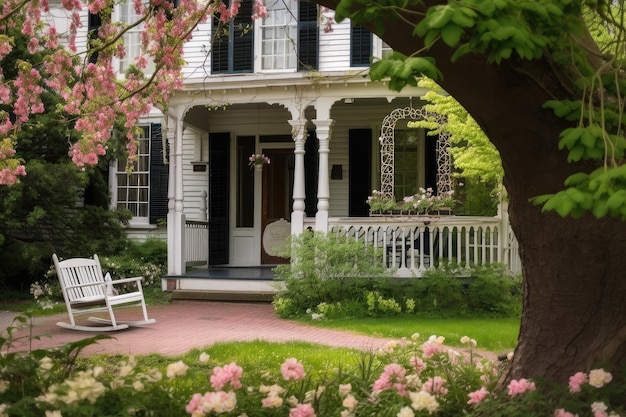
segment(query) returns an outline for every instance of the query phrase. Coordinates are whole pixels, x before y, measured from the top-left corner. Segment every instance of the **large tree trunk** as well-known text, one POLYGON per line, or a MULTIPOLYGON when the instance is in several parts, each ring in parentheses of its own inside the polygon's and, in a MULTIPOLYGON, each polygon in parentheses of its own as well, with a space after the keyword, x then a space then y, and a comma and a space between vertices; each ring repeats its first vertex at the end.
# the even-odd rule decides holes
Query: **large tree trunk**
MULTIPOLYGON (((566 162, 567 154, 558 150, 559 133, 568 125, 541 106, 548 100, 568 97, 568 80, 554 69, 548 59, 489 65, 483 56, 466 56, 454 63, 450 62, 451 50, 440 43, 425 53, 435 59, 445 78, 438 81, 443 88, 458 100, 479 123, 500 152, 505 172, 505 184, 510 199, 509 210, 511 224, 519 243, 524 276, 524 305, 519 339, 508 379, 543 377, 562 382, 575 372, 588 370, 601 360, 626 366, 626 223, 616 219, 596 219, 588 215, 580 219, 562 218, 554 213, 543 213, 528 200, 535 196, 556 192, 563 188, 563 182, 571 173, 593 167, 572 166, 566 162)), ((409 55, 423 47, 420 40, 412 37, 412 27, 396 20, 381 37, 394 49, 409 55)), ((336 0, 320 0, 322 4, 334 8, 336 0)))

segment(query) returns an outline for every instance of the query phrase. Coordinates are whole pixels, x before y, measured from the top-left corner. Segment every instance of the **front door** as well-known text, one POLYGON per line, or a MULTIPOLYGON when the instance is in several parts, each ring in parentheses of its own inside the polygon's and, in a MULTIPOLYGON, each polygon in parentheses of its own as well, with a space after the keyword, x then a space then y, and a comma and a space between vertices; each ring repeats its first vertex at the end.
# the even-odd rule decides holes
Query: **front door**
MULTIPOLYGON (((263 170, 262 209, 262 242, 269 240, 263 236, 268 225, 282 219, 289 222, 293 204, 294 162, 294 156, 293 149, 265 149, 264 154, 270 158, 270 164, 265 166, 263 170)), ((261 260, 262 264, 272 264, 287 263, 288 259, 282 258, 275 255, 274 251, 270 248, 271 254, 267 252, 262 243, 261 248, 261 260)))

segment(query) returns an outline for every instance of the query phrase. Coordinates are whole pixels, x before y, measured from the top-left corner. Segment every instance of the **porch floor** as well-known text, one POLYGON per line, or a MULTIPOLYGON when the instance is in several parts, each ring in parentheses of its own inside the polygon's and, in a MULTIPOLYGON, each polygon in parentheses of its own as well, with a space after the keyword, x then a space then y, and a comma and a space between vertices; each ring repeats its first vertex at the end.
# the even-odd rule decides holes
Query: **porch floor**
POLYGON ((243 267, 195 267, 178 276, 164 276, 163 279, 167 280, 168 290, 172 292, 173 299, 225 301, 260 302, 272 302, 276 289, 274 283, 275 274, 273 270, 275 265, 243 267))
POLYGON ((165 276, 164 279, 182 279, 186 278, 225 279, 254 280, 273 280, 275 276, 273 269, 277 266, 275 265, 261 266, 237 267, 219 266, 221 267, 195 267, 188 270, 180 276, 165 276))

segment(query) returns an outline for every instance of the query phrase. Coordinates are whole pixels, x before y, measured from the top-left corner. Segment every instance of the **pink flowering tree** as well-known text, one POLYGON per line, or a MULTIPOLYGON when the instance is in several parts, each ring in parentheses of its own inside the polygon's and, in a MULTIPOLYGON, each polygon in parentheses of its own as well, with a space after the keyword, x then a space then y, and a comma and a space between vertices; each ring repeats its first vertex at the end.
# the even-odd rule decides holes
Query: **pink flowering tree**
MULTIPOLYGON (((105 155, 114 125, 122 119, 129 159, 133 161, 136 151, 134 127, 139 117, 155 106, 165 111, 172 94, 182 87, 183 45, 190 40, 195 27, 216 13, 224 23, 238 14, 240 1, 233 1, 228 8, 222 1, 206 1, 180 0, 175 7, 172 1, 158 0, 147 2, 136 0, 132 4, 139 19, 126 25, 111 21, 110 14, 114 1, 98 0, 85 3, 79 0, 64 0, 60 3, 70 18, 68 38, 62 41, 56 27, 46 24, 50 6, 47 0, 22 2, 15 0, 2 1, 0 24, 4 29, 0 39, 0 104, 0 185, 11 185, 27 173, 25 162, 15 151, 19 132, 32 115, 47 111, 40 97, 45 89, 55 91, 63 100, 62 105, 76 131, 80 133, 80 139, 71 145, 69 153, 76 166, 96 165, 100 156, 105 155), (18 75, 13 81, 4 77, 5 59, 15 46, 15 38, 10 36, 9 29, 17 27, 19 21, 21 34, 30 39, 26 44, 31 54, 43 48, 55 50, 39 62, 17 62, 18 75), (142 52, 128 70, 124 78, 119 78, 113 62, 126 56, 126 50, 122 40, 125 32, 139 25, 143 27, 141 35, 142 52), (80 53, 77 47, 77 32, 82 24, 79 13, 86 7, 91 14, 100 14, 103 23, 92 36, 87 51, 80 53), (146 75, 148 64, 153 63, 151 75, 146 75)), ((266 12, 261 0, 255 0, 254 18, 266 17, 266 12)))

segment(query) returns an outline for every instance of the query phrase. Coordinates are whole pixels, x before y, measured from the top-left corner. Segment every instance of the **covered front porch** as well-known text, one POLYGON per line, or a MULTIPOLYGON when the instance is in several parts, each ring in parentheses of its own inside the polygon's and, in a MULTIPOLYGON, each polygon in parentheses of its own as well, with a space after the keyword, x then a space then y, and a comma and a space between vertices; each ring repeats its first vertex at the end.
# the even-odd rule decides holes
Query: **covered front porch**
POLYGON ((420 276, 425 269, 453 261, 461 267, 504 262, 514 271, 518 270, 515 241, 509 230, 505 209, 494 217, 475 217, 432 214, 425 216, 370 216, 366 200, 375 187, 392 194, 394 185, 399 198, 413 186, 428 187, 443 192, 451 188, 449 160, 445 159, 445 138, 431 138, 424 129, 411 129, 407 122, 424 116, 420 97, 425 91, 421 89, 407 90, 400 97, 385 97, 387 86, 348 80, 325 79, 321 84, 302 80, 302 84, 259 87, 255 80, 205 91, 201 95, 185 94, 172 98, 168 115, 169 174, 167 227, 168 243, 168 275, 163 288, 192 291, 219 290, 263 292, 275 290, 270 280, 237 278, 231 275, 225 278, 188 276, 201 270, 212 271, 216 268, 263 268, 267 270, 279 263, 289 262, 274 250, 290 236, 309 230, 334 233, 381 248, 381 262, 399 277, 420 276), (247 166, 251 154, 271 157, 270 165, 247 166), (402 161, 393 162, 393 143, 403 140, 402 161), (393 184, 400 178, 392 171, 404 163, 403 184, 393 184), (218 108, 210 107, 211 103, 228 103, 218 108))
MULTIPOLYGON (((509 226, 506 205, 502 204, 497 216, 489 217, 443 215, 415 216, 381 216, 342 218, 329 218, 329 232, 370 245, 381 249, 379 261, 400 277, 419 277, 427 269, 446 264, 456 265, 462 275, 465 268, 496 263, 506 265, 512 273, 521 273, 521 267, 516 239, 509 226)), ((194 249, 186 251, 186 262, 190 268, 180 276, 167 276, 171 290, 176 290, 180 297, 191 298, 201 297, 219 299, 221 292, 237 294, 249 300, 269 300, 277 288, 273 280, 272 265, 245 268, 229 267, 209 267, 207 261, 208 223, 201 225, 191 222, 186 229, 186 247, 194 249)), ((315 225, 314 219, 304 221, 305 227, 312 230, 315 225)))

